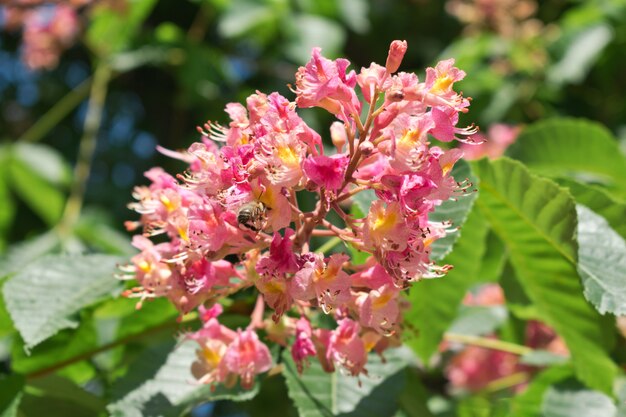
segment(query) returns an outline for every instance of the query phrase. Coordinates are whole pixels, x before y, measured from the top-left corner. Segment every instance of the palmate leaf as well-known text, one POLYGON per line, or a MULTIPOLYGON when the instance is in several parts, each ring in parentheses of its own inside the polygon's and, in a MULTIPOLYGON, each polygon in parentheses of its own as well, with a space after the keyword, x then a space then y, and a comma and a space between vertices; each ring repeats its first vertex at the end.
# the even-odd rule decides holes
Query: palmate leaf
POLYGON ((577 209, 578 217, 578 226, 579 258, 578 269, 585 288, 585 296, 596 308, 601 314, 610 313, 617 315, 626 315, 626 263, 626 242, 610 227, 605 219, 584 206, 578 205, 577 209))
POLYGON ((23 339, 27 350, 63 329, 78 327, 78 321, 72 316, 80 310, 107 296, 112 295, 120 289, 121 283, 113 277, 120 258, 111 256, 94 254, 82 256, 54 255, 47 256, 27 266, 8 280, 3 287, 4 300, 13 322, 23 339))
POLYGON ((317 360, 313 359, 310 366, 304 370, 302 375, 298 374, 294 363, 288 350, 283 353, 284 374, 286 381, 289 396, 298 410, 300 417, 329 417, 339 415, 346 417, 350 416, 359 417, 382 417, 394 415, 398 408, 398 399, 405 382, 404 368, 412 362, 412 354, 406 349, 401 348, 385 351, 386 362, 382 361, 378 355, 373 354, 369 356, 367 366, 368 375, 362 375, 358 378, 342 374, 339 370, 332 373, 326 373, 317 360))
POLYGON ((520 134, 516 143, 511 149, 510 156, 523 162, 533 171, 550 176, 567 176, 589 180, 599 181, 626 192, 626 158, 620 151, 617 142, 606 128, 599 124, 583 120, 562 118, 549 120, 536 123, 526 129, 520 134))
POLYGON ((141 356, 139 360, 132 365, 126 377, 113 386, 113 394, 120 399, 107 407, 110 414, 115 417, 167 416, 171 417, 180 415, 194 405, 204 402, 225 399, 236 401, 242 401, 251 399, 258 393, 258 383, 254 388, 247 390, 242 389, 237 386, 231 389, 227 389, 219 384, 213 391, 209 385, 199 385, 191 373, 191 364, 196 358, 195 351, 198 345, 192 341, 186 341, 175 347, 173 343, 167 343, 151 348, 141 356))
POLYGON ((576 270, 578 248, 574 238, 576 231, 576 212, 574 203, 570 195, 551 181, 533 176, 521 163, 505 158, 492 162, 481 160, 473 166, 481 182, 481 196, 478 205, 508 249, 510 260, 521 285, 545 321, 563 337, 571 353, 577 377, 590 387, 609 394, 617 369, 604 350, 610 336, 602 325, 603 319, 584 298, 582 286, 576 270))
POLYGON ((433 280, 423 280, 413 285, 410 291, 409 299, 411 306, 404 316, 404 321, 409 329, 414 330, 405 332, 408 344, 426 364, 441 342, 444 333, 458 315, 458 307, 468 289, 477 279, 477 275, 481 265, 480 259, 484 256, 487 231, 486 224, 477 210, 473 210, 470 214, 461 231, 461 235, 452 252, 442 262, 455 266, 444 278, 433 280))

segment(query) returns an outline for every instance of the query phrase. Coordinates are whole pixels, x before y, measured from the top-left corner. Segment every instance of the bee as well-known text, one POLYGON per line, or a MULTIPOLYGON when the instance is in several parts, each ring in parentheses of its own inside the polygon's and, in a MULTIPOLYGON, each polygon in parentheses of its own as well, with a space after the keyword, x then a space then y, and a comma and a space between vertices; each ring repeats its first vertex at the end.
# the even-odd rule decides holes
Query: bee
POLYGON ((260 231, 265 227, 267 208, 263 202, 255 200, 245 204, 240 207, 237 214, 237 221, 239 225, 256 232, 260 231))

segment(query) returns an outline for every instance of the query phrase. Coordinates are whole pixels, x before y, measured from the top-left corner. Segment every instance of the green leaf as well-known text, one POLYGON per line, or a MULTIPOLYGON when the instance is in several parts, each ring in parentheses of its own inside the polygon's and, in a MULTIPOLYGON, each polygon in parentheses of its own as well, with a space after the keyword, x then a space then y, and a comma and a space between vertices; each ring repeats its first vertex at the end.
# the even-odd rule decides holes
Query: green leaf
POLYGON ((15 144, 12 148, 12 156, 25 164, 32 173, 54 185, 68 186, 71 178, 71 170, 68 164, 57 150, 49 146, 41 144, 25 143, 21 142, 15 144))
POLYGON ((535 377, 524 392, 514 398, 511 404, 511 408, 509 417, 544 417, 540 414, 544 395, 550 386, 571 377, 573 373, 572 369, 567 366, 555 366, 544 371, 535 377))
POLYGON ((65 195, 60 189, 42 177, 23 161, 18 158, 13 158, 9 165, 9 172, 11 179, 10 185, 15 193, 42 219, 50 226, 55 225, 61 217, 65 203, 65 195))
POLYGON ((500 285, 504 292, 507 307, 513 315, 522 320, 541 320, 541 316, 536 307, 529 298, 524 288, 521 284, 510 262, 506 262, 500 281, 500 285))
POLYGON ((3 204, 0 204, 0 251, 4 250, 4 246, 6 237, 6 232, 10 229, 12 220, 13 220, 15 213, 15 205, 12 197, 10 193, 8 183, 9 179, 6 167, 6 156, 3 148, 0 147, 0 200, 3 204))
POLYGON ((72 316, 82 309, 107 296, 114 294, 122 284, 113 277, 120 258, 111 256, 101 255, 70 256, 64 255, 50 255, 27 266, 4 284, 3 291, 6 306, 17 329, 24 340, 27 350, 63 329, 78 327, 78 321, 72 316))
POLYGON ((15 374, 7 376, 0 376, 0 417, 18 417, 18 407, 23 393, 22 392, 25 380, 21 375, 15 374))
MULTIPOLYGON (((473 188, 469 188, 468 194, 444 201, 440 206, 436 207, 435 211, 429 215, 429 220, 436 222, 450 222, 452 227, 457 229, 451 232, 444 237, 435 241, 431 246, 431 260, 438 261, 443 259, 452 249, 459 236, 462 232, 461 229, 472 208, 478 194, 477 192, 472 192, 473 188)), ((476 188, 477 180, 471 171, 469 164, 463 160, 459 160, 455 165, 451 174, 457 182, 470 181, 476 188)))
POLYGON ((596 308, 602 314, 609 312, 618 316, 626 314, 626 288, 624 281, 626 270, 626 242, 610 227, 605 219, 584 206, 577 205, 578 225, 579 259, 578 268, 585 290, 585 296, 596 308))
POLYGON ((403 370, 411 361, 411 353, 407 350, 403 348, 385 351, 386 363, 377 355, 373 354, 369 356, 367 365, 368 375, 363 375, 358 378, 342 374, 339 370, 332 373, 326 373, 317 360, 312 360, 310 367, 304 370, 303 374, 299 375, 289 352, 283 352, 284 375, 286 380, 289 396, 298 410, 300 417, 326 417, 336 415, 362 417, 380 417, 391 416, 398 410, 398 396, 404 384, 405 375, 403 370))
POLYGON ((486 250, 481 262, 481 266, 478 275, 480 282, 498 282, 503 272, 506 263, 507 255, 503 242, 498 238, 497 234, 490 230, 486 239, 486 250))
POLYGON ((610 394, 617 368, 604 351, 612 334, 605 329, 601 317, 584 298, 581 283, 576 270, 578 248, 574 239, 576 231, 576 212, 574 203, 570 195, 551 181, 533 176, 523 165, 507 158, 492 162, 483 159, 473 166, 481 181, 481 196, 478 205, 508 249, 511 263, 522 287, 547 323, 563 337, 571 353, 577 376, 590 387, 610 394), (575 317, 575 325, 571 322, 575 317))
POLYGON ((588 181, 598 181, 617 188, 626 191, 626 157, 621 153, 616 140, 606 128, 599 124, 583 120, 565 118, 548 120, 536 123, 525 129, 519 136, 515 145, 511 147, 511 156, 523 162, 534 171, 549 176, 567 176, 588 181))
POLYGON ((618 409, 610 397, 600 392, 588 389, 574 379, 570 379, 559 383, 549 387, 545 393, 541 409, 542 417, 568 417, 575 416, 598 417, 614 417, 618 409))
POLYGON ((626 201, 618 199, 614 196, 610 194, 602 188, 597 186, 584 184, 571 180, 558 178, 556 180, 559 184, 567 187, 574 197, 577 202, 589 208, 606 219, 612 228, 626 240, 626 222, 623 220, 626 219, 626 201))
POLYGON ((118 382, 114 386, 113 391, 118 398, 125 392, 127 393, 116 402, 106 407, 112 416, 139 417, 146 415, 178 416, 191 407, 202 402, 213 401, 224 399, 239 401, 249 400, 255 396, 258 390, 258 385, 250 390, 244 390, 238 387, 227 389, 220 385, 213 390, 209 385, 199 385, 194 383, 194 378, 191 373, 191 364, 196 358, 195 352, 198 345, 192 341, 184 341, 172 351, 173 343, 168 343, 151 348, 135 363, 131 367, 126 378, 118 382))
POLYGON ((63 330, 34 347, 27 355, 22 344, 16 340, 12 347, 11 358, 11 366, 14 371, 27 375, 35 374, 40 372, 44 372, 48 369, 55 368, 64 363, 88 352, 96 349, 98 344, 97 335, 92 321, 84 319, 80 326, 75 330, 63 330))
POLYGON ((60 239, 55 231, 50 231, 33 238, 10 246, 7 252, 0 259, 0 277, 11 275, 21 270, 44 255, 48 254, 60 249, 60 239))
POLYGON ((458 307, 467 291, 477 280, 482 258, 485 250, 485 240, 488 229, 478 210, 472 210, 461 231, 461 235, 452 252, 444 259, 444 263, 455 266, 444 278, 433 280, 423 280, 413 285, 410 291, 409 298, 411 306, 404 316, 404 323, 416 331, 411 333, 406 332, 408 344, 420 357, 427 364, 431 356, 437 349, 445 331, 449 328, 458 313, 458 307))
POLYGON ((89 45, 101 56, 108 56, 126 49, 132 41, 133 37, 156 3, 156 0, 129 0, 124 10, 114 10, 110 7, 99 7, 94 9, 92 14, 88 32, 86 37, 89 45))
POLYGON ((407 417, 434 417, 427 405, 429 396, 427 391, 422 382, 415 368, 411 367, 407 367, 405 370, 405 386, 400 395, 399 399, 401 410, 405 413, 407 417))
MULTIPOLYGON (((38 378, 28 383, 26 390, 27 394, 24 399, 24 405, 23 410, 28 415, 49 415, 45 408, 50 406, 50 401, 55 401, 64 402, 67 407, 83 415, 97 415, 105 410, 105 404, 103 400, 97 396, 84 390, 69 380, 65 378, 54 375, 50 375, 43 378, 38 378)), ((56 415, 63 415, 58 410, 56 415)))

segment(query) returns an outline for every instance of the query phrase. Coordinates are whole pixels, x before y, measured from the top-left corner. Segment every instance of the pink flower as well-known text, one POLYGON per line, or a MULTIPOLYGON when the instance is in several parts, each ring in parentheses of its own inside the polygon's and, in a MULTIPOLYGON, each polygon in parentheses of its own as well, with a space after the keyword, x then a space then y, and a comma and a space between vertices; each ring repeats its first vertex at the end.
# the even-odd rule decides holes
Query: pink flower
POLYGON ((359 320, 362 325, 373 329, 380 334, 387 335, 393 334, 398 323, 400 309, 399 311, 398 299, 400 292, 398 288, 390 283, 365 293, 361 293, 357 299, 357 303, 359 310, 359 320))
POLYGON ((307 301, 315 298, 324 312, 328 314, 334 309, 349 301, 350 297, 350 277, 342 268, 342 264, 349 259, 345 254, 334 254, 329 257, 326 263, 321 254, 311 254, 310 259, 304 263, 303 267, 295 274, 293 281, 294 285, 293 292, 294 297, 303 301, 307 301))
POLYGON ((472 143, 477 140, 474 136, 478 131, 478 129, 472 126, 464 128, 457 128, 456 125, 458 122, 458 112, 456 109, 449 107, 434 107, 431 112, 435 126, 430 133, 436 138, 441 141, 448 142, 456 139, 457 141, 472 143), (455 135, 458 135, 469 137, 467 138, 460 138, 455 135))
POLYGON ((327 358, 348 372, 354 377, 365 371, 365 365, 367 361, 367 354, 363 340, 359 336, 360 327, 358 323, 349 319, 343 319, 338 321, 338 326, 335 330, 331 332, 328 345, 327 358))
POLYGON ((322 57, 320 48, 313 48, 311 61, 304 67, 300 67, 296 75, 297 97, 296 102, 298 106, 303 108, 312 107, 322 107, 345 122, 351 122, 351 116, 360 114, 361 105, 353 89, 356 84, 356 75, 354 71, 346 74, 346 70, 350 63, 345 59, 339 59, 332 61, 322 57))
POLYGON ((368 103, 370 103, 376 91, 382 91, 384 82, 388 79, 389 73, 385 68, 373 62, 368 68, 362 68, 361 71, 357 77, 357 81, 363 94, 364 100, 368 103))
POLYGON ((455 59, 449 59, 438 62, 435 68, 427 68, 426 75, 425 85, 428 90, 433 93, 444 96, 457 94, 452 89, 454 83, 461 80, 465 77, 466 73, 458 68, 454 67, 455 59))
POLYGON ((284 187, 293 187, 300 183, 303 174, 301 166, 306 154, 306 147, 294 134, 284 133, 271 133, 264 136, 257 138, 255 154, 257 161, 263 166, 267 180, 272 184, 284 187))
POLYGON ((307 357, 314 356, 317 354, 312 338, 312 331, 310 323, 306 318, 302 317, 296 322, 296 333, 295 340, 292 346, 291 353, 299 373, 302 373, 305 361, 306 361, 307 357))
POLYGON ((345 172, 349 161, 347 155, 337 154, 329 157, 324 155, 313 157, 309 156, 304 162, 303 166, 304 172, 310 180, 319 186, 330 190, 337 191, 341 186, 344 180, 345 172))
POLYGON ((222 362, 229 346, 238 337, 237 333, 222 325, 218 322, 217 317, 221 312, 219 308, 211 308, 208 314, 203 314, 209 318, 204 324, 203 328, 194 333, 187 335, 187 338, 195 341, 201 346, 196 352, 197 359, 192 364, 191 370, 193 375, 198 379, 200 383, 208 384, 212 384, 224 382, 227 376, 227 370, 222 362))
POLYGON ((271 367, 272 361, 268 347, 260 341, 257 334, 252 330, 248 329, 243 331, 239 330, 236 338, 228 347, 223 358, 224 367, 226 371, 241 378, 241 386, 245 389, 251 389, 254 383, 254 377, 258 374, 268 371, 271 367))
POLYGON ((400 204, 394 202, 387 204, 379 200, 375 200, 371 205, 368 215, 365 220, 363 231, 363 237, 364 243, 368 248, 401 251, 406 247, 410 231, 405 222, 405 219, 402 213, 400 204))
POLYGON ((391 44, 385 66, 389 74, 395 73, 398 69, 403 59, 407 49, 407 42, 405 41, 394 40, 391 44))
POLYGON ((291 238, 294 234, 294 229, 287 228, 284 233, 284 237, 275 231, 270 247, 269 256, 260 259, 256 267, 257 272, 262 275, 275 275, 287 273, 293 273, 298 271, 298 264, 296 256, 292 251, 293 242, 291 238))

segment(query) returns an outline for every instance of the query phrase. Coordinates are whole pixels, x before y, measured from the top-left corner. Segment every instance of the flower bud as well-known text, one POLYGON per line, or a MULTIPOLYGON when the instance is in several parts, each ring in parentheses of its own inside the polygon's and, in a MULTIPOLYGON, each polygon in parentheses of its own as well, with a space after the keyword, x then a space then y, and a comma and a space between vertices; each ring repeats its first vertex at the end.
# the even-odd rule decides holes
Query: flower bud
POLYGON ((343 123, 337 121, 332 123, 330 127, 331 139, 333 144, 337 149, 337 153, 342 153, 345 145, 347 141, 347 136, 345 128, 343 123))
POLYGON ((385 67, 390 74, 395 73, 398 69, 406 52, 407 48, 407 43, 408 42, 404 41, 395 40, 391 43, 385 67))
POLYGON ((363 156, 370 156, 374 149, 374 145, 369 141, 365 141, 359 145, 359 149, 363 156))

